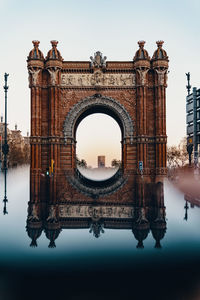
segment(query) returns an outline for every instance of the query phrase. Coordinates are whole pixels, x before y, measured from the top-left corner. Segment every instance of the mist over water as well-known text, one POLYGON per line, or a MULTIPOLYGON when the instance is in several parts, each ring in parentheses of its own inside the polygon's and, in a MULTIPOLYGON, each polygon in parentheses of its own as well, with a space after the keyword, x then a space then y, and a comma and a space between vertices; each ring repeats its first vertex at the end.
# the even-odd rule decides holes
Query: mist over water
MULTIPOLYGON (((80 228, 62 229, 56 241, 56 248, 48 248, 49 241, 43 231, 37 241, 38 247, 34 248, 29 247, 31 240, 28 236, 26 230, 27 208, 30 195, 29 186, 29 166, 8 170, 8 201, 7 205, 8 215, 3 216, 3 205, 1 201, 0 232, 1 241, 0 246, 0 283, 3 287, 2 292, 2 300, 31 299, 61 299, 67 293, 69 299, 109 299, 123 299, 135 295, 136 299, 161 299, 171 300, 184 299, 188 300, 199 299, 200 271, 200 209, 194 205, 194 209, 188 203, 187 222, 184 218, 186 213, 184 195, 167 181, 164 185, 164 199, 166 208, 167 228, 166 234, 161 241, 162 249, 155 249, 155 240, 150 232, 144 242, 144 249, 136 249, 137 242, 131 229, 112 229, 104 228, 104 232, 97 238, 89 232, 89 228, 80 228), (32 294, 33 286, 37 293, 32 294)), ((85 176, 91 176, 90 172, 94 172, 96 180, 100 180, 106 174, 107 170, 85 170, 85 176)), ((4 177, 0 172, 0 199, 3 200, 4 194, 4 177)), ((118 169, 108 169, 110 177, 118 169)))
POLYGON ((89 179, 97 181, 105 180, 110 178, 117 172, 119 168, 118 167, 112 168, 103 168, 105 167, 97 168, 86 168, 78 167, 78 169, 82 175, 89 179))

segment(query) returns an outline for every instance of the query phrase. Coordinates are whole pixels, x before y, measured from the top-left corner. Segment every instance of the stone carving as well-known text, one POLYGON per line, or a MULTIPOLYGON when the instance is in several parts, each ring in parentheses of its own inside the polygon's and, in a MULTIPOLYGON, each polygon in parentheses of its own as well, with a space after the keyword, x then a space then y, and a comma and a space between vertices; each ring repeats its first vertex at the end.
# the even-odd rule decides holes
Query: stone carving
POLYGON ((94 55, 94 59, 92 56, 90 57, 91 61, 91 65, 92 67, 101 68, 99 67, 105 68, 106 66, 106 61, 107 57, 105 56, 103 57, 101 52, 99 51, 97 51, 94 55))
POLYGON ((98 70, 98 71, 94 72, 94 74, 80 74, 72 73, 62 74, 61 77, 61 86, 66 87, 79 87, 87 87, 104 86, 117 87, 130 86, 134 87, 135 85, 135 74, 131 73, 132 74, 105 74, 98 70))
MULTIPOLYGON (((158 77, 158 85, 164 85, 165 81, 165 74, 167 74, 167 70, 165 69, 155 69, 156 73, 157 71, 158 77)), ((167 75, 166 76, 167 78, 167 75)))
POLYGON ((56 215, 56 210, 55 206, 53 206, 51 205, 49 209, 49 215, 46 221, 49 222, 53 223, 57 222, 56 215))
POLYGON ((88 97, 80 101, 72 107, 67 116, 64 123, 64 129, 63 129, 65 141, 69 138, 74 138, 74 129, 78 116, 80 116, 82 112, 86 112, 86 109, 91 108, 94 106, 101 106, 105 107, 113 112, 121 121, 123 128, 123 132, 124 138, 129 138, 133 141, 133 122, 130 116, 124 107, 124 106, 114 99, 113 98, 99 95, 94 95, 89 97, 88 97))
POLYGON ((157 223, 161 222, 164 222, 165 220, 165 212, 163 208, 158 208, 158 212, 157 217, 154 222, 159 222, 157 223))
POLYGON ((144 86, 146 83, 146 75, 149 70, 150 69, 146 69, 141 68, 137 69, 137 70, 140 76, 140 85, 144 86))
POLYGON ((55 68, 55 70, 49 68, 47 69, 50 75, 51 79, 51 84, 54 85, 56 84, 56 78, 58 71, 59 70, 55 68))
POLYGON ((104 233, 103 226, 103 222, 102 224, 99 220, 99 222, 93 222, 91 223, 89 233, 93 233, 93 234, 95 238, 99 238, 102 232, 103 233, 104 233))
POLYGON ((132 219, 134 216, 134 208, 131 206, 97 206, 81 205, 77 205, 61 204, 63 205, 59 205, 59 217, 62 218, 76 218, 74 217, 80 218, 78 217, 87 218, 92 218, 93 221, 97 221, 101 218, 111 218, 128 219, 132 219))
POLYGON ((40 70, 41 69, 36 69, 30 68, 28 69, 29 75, 29 84, 36 85, 37 83, 38 77, 40 70))
POLYGON ((140 224, 144 223, 148 223, 148 221, 145 215, 145 210, 142 206, 142 208, 140 208, 139 213, 138 219, 137 219, 136 223, 140 224))
POLYGON ((39 221, 39 219, 36 206, 34 203, 31 208, 31 211, 29 217, 28 215, 28 220, 31 221, 39 221))

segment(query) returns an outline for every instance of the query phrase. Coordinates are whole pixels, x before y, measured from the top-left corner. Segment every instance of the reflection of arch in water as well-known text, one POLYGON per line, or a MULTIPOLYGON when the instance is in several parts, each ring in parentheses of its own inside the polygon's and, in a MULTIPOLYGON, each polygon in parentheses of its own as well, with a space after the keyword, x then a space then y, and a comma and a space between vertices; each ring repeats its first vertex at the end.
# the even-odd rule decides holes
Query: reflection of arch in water
MULTIPOLYGON (((67 116, 64 123, 64 127, 63 131, 66 144, 67 140, 71 140, 76 141, 76 131, 78 126, 83 119, 89 115, 95 113, 103 113, 108 115, 114 118, 118 124, 121 130, 122 138, 122 170, 120 170, 115 174, 108 180, 100 182, 89 180, 82 175, 77 169, 73 176, 67 176, 70 183, 77 189, 85 194, 94 198, 98 193, 98 197, 104 195, 108 195, 112 193, 118 189, 124 184, 126 180, 123 176, 123 172, 127 157, 125 144, 128 138, 131 144, 133 141, 133 122, 130 116, 123 105, 111 97, 103 96, 99 94, 95 94, 80 101, 72 107, 67 116)), ((72 151, 73 161, 76 157, 76 148, 72 151)))
POLYGON ((44 230, 47 238, 50 240, 49 247, 55 247, 55 241, 59 236, 61 229, 70 229, 74 228, 79 229, 87 228, 89 232, 93 234, 95 238, 99 238, 102 234, 106 233, 106 229, 121 229, 132 230, 134 237, 138 241, 137 248, 144 248, 144 241, 151 230, 152 235, 155 240, 155 248, 161 248, 160 240, 164 238, 166 231, 166 225, 165 210, 163 194, 163 184, 159 183, 154 185, 150 184, 145 186, 143 197, 133 204, 128 203, 118 204, 104 204, 98 201, 88 204, 87 202, 83 203, 63 203, 55 205, 45 205, 41 202, 36 205, 32 202, 29 202, 29 205, 27 221, 27 232, 32 241, 30 246, 38 246, 36 241, 44 230), (34 219, 32 214, 34 206, 34 219))

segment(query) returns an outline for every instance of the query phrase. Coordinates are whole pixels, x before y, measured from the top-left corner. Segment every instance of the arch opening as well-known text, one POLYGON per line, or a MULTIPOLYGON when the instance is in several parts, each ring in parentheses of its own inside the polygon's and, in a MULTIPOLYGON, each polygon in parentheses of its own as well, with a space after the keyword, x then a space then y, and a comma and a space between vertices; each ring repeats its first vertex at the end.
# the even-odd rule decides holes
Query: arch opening
POLYGON ((98 185, 106 184, 107 180, 115 175, 121 167, 122 157, 121 141, 123 134, 122 128, 113 116, 101 107, 96 107, 98 108, 88 110, 88 111, 83 113, 77 120, 74 131, 76 142, 76 167, 80 173, 80 177, 85 176, 85 181, 89 180, 98 181, 98 185))
MULTIPOLYGON (((86 190, 91 187, 91 193, 96 193, 96 187, 98 191, 99 185, 106 183, 106 193, 117 188, 122 184, 123 184, 125 179, 123 175, 126 157, 125 151, 126 147, 126 142, 132 144, 133 140, 133 131, 134 129, 133 122, 129 114, 125 108, 121 103, 114 99, 110 97, 104 96, 100 94, 95 94, 92 96, 86 97, 75 104, 68 113, 65 120, 63 128, 64 138, 66 145, 72 143, 72 171, 74 171, 74 176, 68 177, 72 184, 82 190, 86 188, 86 190), (121 132, 121 136, 120 140, 122 141, 120 148, 121 148, 121 168, 111 177, 105 180, 95 181, 88 179, 82 175, 76 167, 76 132, 79 125, 83 119, 94 113, 103 113, 113 118, 117 123, 119 127, 121 132)), ((101 192, 99 189, 98 193, 105 192, 104 188, 101 192)))

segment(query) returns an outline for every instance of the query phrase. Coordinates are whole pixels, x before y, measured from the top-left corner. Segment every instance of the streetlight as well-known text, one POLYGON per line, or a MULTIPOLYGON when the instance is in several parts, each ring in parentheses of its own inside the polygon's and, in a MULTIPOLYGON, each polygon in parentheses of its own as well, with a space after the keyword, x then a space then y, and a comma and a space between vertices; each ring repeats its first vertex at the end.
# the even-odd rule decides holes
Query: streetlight
POLYGON ((7 156, 9 152, 9 146, 7 142, 7 94, 8 90, 7 79, 9 75, 10 74, 5 73, 4 76, 5 83, 4 87, 5 95, 5 128, 4 139, 4 143, 2 149, 4 156, 4 191, 4 197, 3 201, 4 203, 4 207, 3 211, 4 215, 8 213, 6 207, 6 203, 8 202, 7 195, 7 156))

